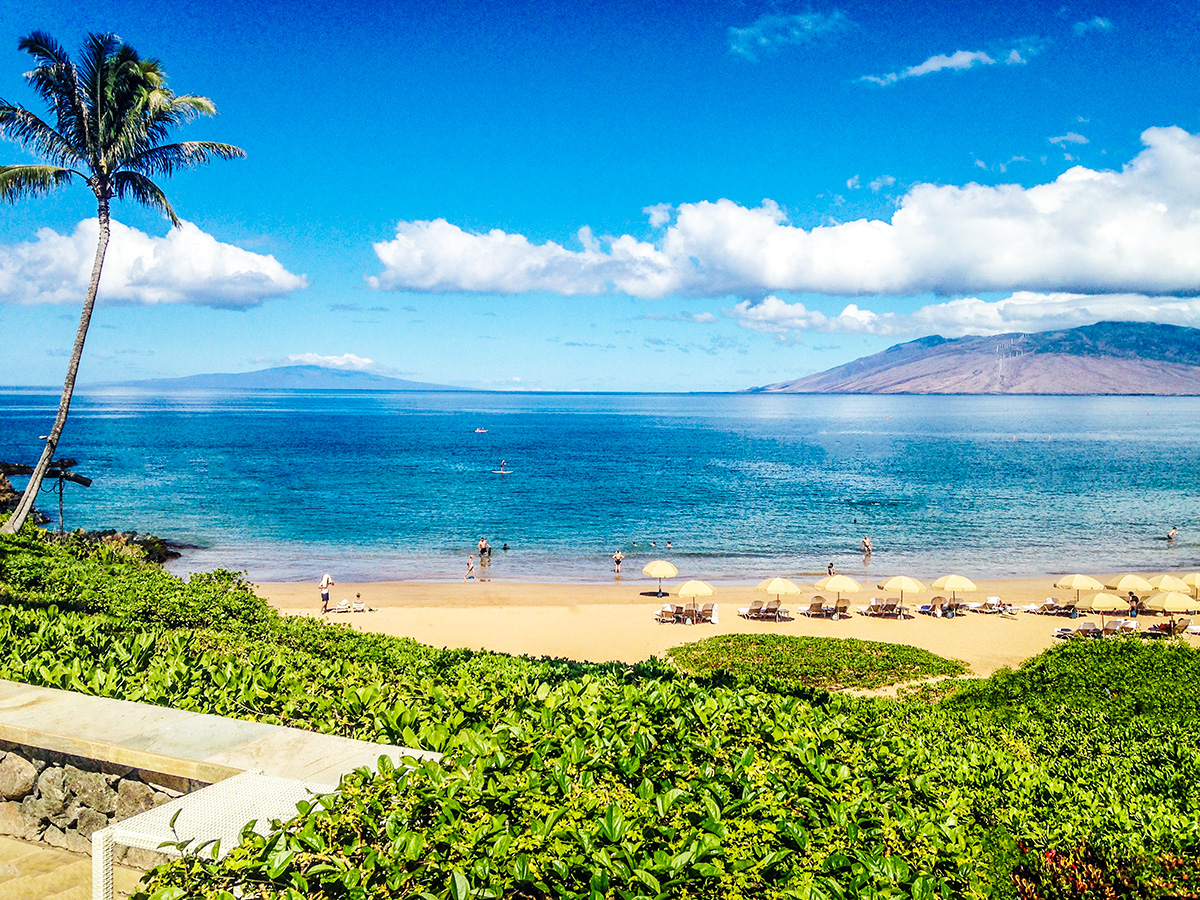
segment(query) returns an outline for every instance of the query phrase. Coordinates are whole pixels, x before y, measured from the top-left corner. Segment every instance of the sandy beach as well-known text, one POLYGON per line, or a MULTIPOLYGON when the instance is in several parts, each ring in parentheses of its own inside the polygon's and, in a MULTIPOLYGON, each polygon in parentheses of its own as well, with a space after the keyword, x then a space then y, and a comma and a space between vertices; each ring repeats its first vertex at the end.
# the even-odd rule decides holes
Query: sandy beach
MULTIPOLYGON (((967 663, 975 674, 985 676, 1003 667, 1013 667, 1052 645, 1056 628, 1099 620, 1098 616, 1070 618, 1018 614, 1007 616, 970 613, 946 620, 918 614, 903 620, 867 617, 856 610, 879 591, 865 591, 851 598, 851 618, 836 621, 799 616, 816 591, 783 599, 793 619, 779 622, 746 620, 737 615, 737 609, 765 596, 748 585, 717 585, 718 625, 659 624, 653 617, 664 601, 656 596, 657 583, 643 578, 629 578, 619 583, 600 585, 502 582, 458 583, 394 582, 338 583, 331 593, 331 606, 358 593, 371 611, 364 613, 329 613, 325 618, 360 630, 410 637, 428 645, 569 658, 579 660, 637 662, 681 644, 720 634, 767 633, 857 638, 913 645, 967 663)), ((976 582, 979 590, 965 598, 974 602, 995 595, 1014 605, 1040 602, 1048 596, 1070 597, 1070 593, 1052 589, 1053 577, 976 582)), ((257 585, 258 592, 283 614, 317 616, 320 596, 314 583, 266 583, 257 585)), ((905 596, 905 605, 917 605, 932 594, 905 596)), ((1163 619, 1143 615, 1142 629, 1163 619)))

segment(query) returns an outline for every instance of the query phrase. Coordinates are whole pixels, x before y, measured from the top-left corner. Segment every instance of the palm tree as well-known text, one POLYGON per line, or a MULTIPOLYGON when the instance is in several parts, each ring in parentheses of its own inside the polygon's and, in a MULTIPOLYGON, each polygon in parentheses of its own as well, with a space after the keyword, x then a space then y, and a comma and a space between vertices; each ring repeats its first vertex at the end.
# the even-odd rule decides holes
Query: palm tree
POLYGON ((172 129, 200 115, 215 115, 215 105, 207 98, 190 95, 175 96, 169 89, 159 60, 143 58, 114 34, 89 34, 77 65, 50 35, 36 31, 20 40, 18 48, 34 57, 38 66, 23 76, 51 110, 53 126, 25 108, 0 99, 0 134, 41 157, 45 163, 0 166, 0 199, 13 202, 22 197, 39 195, 78 179, 84 181, 96 197, 99 230, 96 254, 55 422, 20 502, 0 531, 13 534, 23 526, 51 462, 68 415, 77 374, 93 310, 110 233, 110 203, 113 198, 130 199, 163 212, 175 227, 181 223, 162 190, 150 177, 205 164, 213 158, 230 159, 246 155, 239 147, 215 142, 163 143, 172 129))

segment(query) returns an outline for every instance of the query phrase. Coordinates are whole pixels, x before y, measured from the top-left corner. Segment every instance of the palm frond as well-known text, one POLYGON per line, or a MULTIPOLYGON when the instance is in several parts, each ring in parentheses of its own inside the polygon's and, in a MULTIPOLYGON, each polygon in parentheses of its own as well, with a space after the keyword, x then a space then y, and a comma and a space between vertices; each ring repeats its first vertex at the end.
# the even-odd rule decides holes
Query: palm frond
POLYGON ((23 197, 45 194, 66 183, 76 176, 83 177, 80 173, 68 168, 40 165, 15 165, 11 166, 0 166, 0 200, 13 202, 23 197))
POLYGON ((161 188, 146 176, 136 172, 118 172, 112 178, 112 184, 115 195, 123 199, 129 197, 146 206, 160 210, 168 217, 174 226, 178 227, 182 223, 161 188))
POLYGON ((181 142, 176 144, 161 145, 140 153, 124 162, 122 168, 128 170, 150 175, 160 174, 169 176, 179 169, 193 168, 206 164, 215 158, 226 159, 244 158, 246 154, 242 149, 232 145, 214 142, 181 142))
POLYGON ((30 54, 44 66, 50 67, 66 65, 71 65, 71 61, 65 49, 46 32, 35 31, 19 40, 18 45, 19 50, 30 54))
POLYGON ((85 162, 86 157, 60 133, 42 120, 34 113, 18 105, 10 104, 0 99, 0 135, 36 152, 50 161, 60 166, 74 166, 85 162))

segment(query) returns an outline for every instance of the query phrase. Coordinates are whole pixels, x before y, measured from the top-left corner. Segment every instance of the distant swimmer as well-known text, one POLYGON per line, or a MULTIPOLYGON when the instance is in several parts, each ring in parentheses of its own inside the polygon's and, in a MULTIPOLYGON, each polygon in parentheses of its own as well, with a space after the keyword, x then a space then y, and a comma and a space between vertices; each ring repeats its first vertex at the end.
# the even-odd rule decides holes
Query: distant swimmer
POLYGON ((864 535, 861 542, 861 548, 864 555, 871 555, 873 552, 873 545, 869 537, 869 536, 864 535))
POLYGON ((1176 540, 1178 532, 1177 528, 1173 525, 1167 533, 1167 541, 1172 542, 1176 540))
POLYGON ((666 549, 671 551, 672 547, 672 543, 669 539, 666 543, 666 549))

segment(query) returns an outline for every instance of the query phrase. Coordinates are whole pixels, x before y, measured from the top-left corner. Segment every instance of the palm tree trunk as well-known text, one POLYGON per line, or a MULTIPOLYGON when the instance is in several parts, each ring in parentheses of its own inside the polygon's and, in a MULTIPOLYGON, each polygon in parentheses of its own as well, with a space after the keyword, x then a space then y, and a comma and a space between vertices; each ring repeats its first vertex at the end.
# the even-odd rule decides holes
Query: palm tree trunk
POLYGON ((99 236, 97 249, 86 298, 82 309, 80 322, 62 393, 57 417, 47 438, 44 450, 31 476, 18 505, 7 521, 0 526, 0 533, 15 533, 20 530, 32 509, 45 475, 56 452, 57 445, 68 416, 79 366, 96 299, 102 269, 110 234, 109 199, 102 197, 98 201, 99 236))

